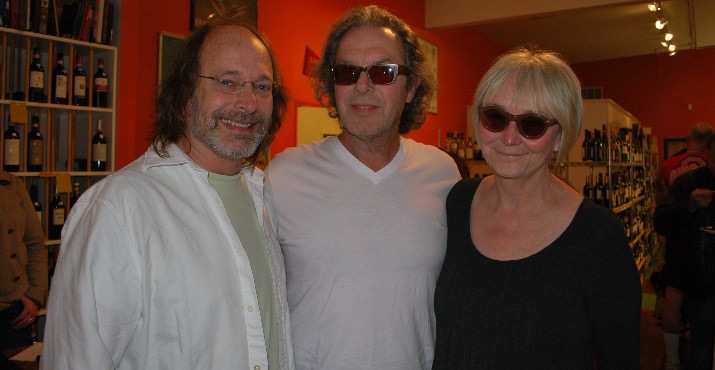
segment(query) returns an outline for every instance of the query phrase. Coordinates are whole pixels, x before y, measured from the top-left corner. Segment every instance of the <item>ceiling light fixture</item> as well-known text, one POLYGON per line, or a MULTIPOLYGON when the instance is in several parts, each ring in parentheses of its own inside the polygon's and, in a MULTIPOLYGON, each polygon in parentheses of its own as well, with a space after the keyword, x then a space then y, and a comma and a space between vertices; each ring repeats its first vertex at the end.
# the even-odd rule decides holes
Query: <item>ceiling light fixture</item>
POLYGON ((653 12, 660 10, 660 4, 655 2, 652 2, 647 5, 647 6, 650 11, 653 12))
POLYGON ((666 31, 664 35, 665 42, 666 41, 670 41, 672 40, 674 36, 672 32, 668 31, 666 31))
POLYGON ((666 48, 670 45, 669 44, 667 41, 661 41, 661 45, 666 48))
POLYGON ((655 28, 659 30, 661 30, 668 24, 668 20, 663 17, 659 17, 656 21, 655 24, 655 28))
POLYGON ((669 44, 668 49, 670 52, 674 52, 676 49, 676 45, 674 44, 669 44))

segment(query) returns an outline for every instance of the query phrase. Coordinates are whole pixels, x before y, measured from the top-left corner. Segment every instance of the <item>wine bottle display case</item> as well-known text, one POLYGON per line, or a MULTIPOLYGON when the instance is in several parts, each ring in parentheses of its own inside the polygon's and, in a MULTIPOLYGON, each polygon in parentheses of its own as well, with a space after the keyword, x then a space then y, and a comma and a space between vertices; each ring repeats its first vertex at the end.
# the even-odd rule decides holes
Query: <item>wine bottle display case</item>
POLYGON ((63 222, 75 198, 73 187, 83 191, 115 170, 117 48, 111 45, 99 44, 0 27, 1 58, 0 79, 0 115, 3 121, 4 138, 0 144, 4 168, 24 179, 29 191, 36 193, 36 201, 43 210, 41 220, 50 245, 58 243, 56 231, 57 222, 63 222), (60 200, 67 209, 63 212, 49 209, 60 200), (65 74, 56 73, 57 60, 61 60, 65 74))
POLYGON ((639 271, 644 271, 650 264, 652 258, 659 248, 658 239, 652 225, 651 211, 655 201, 655 182, 657 174, 658 156, 655 140, 651 137, 650 128, 642 127, 637 118, 609 99, 584 100, 583 127, 580 138, 569 154, 568 161, 559 170, 559 175, 587 197, 611 209, 623 221, 627 238, 639 271))

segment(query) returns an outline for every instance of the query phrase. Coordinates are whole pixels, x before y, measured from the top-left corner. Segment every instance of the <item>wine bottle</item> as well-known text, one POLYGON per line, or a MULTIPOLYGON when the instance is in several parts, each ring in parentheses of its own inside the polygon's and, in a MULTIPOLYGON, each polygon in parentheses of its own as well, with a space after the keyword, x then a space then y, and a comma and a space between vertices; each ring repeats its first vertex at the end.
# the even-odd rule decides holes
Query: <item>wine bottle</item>
POLYGON ((42 214, 43 210, 43 208, 38 196, 38 189, 37 185, 32 184, 34 185, 30 185, 30 195, 33 205, 36 214, 41 224, 42 224, 43 220, 42 214))
POLYGON ((93 84, 93 105, 96 107, 108 107, 108 93, 109 87, 108 80, 108 76, 104 69, 104 61, 103 57, 98 59, 97 71, 94 75, 93 84))
POLYGON ((10 123, 8 128, 4 134, 4 147, 3 166, 5 171, 12 172, 18 172, 20 169, 20 140, 19 135, 12 123, 10 123))
POLYGON ((48 230, 49 238, 51 240, 59 240, 61 237, 61 232, 65 222, 66 210, 64 201, 59 193, 56 193, 50 204, 49 208, 51 213, 48 230))
POLYGON ((59 104, 67 104, 68 100, 68 93, 67 89, 68 77, 66 69, 64 65, 64 54, 60 52, 57 55, 56 65, 53 71, 52 103, 59 104))
POLYGON ((27 149, 28 153, 27 158, 27 171, 32 172, 41 172, 43 165, 44 143, 42 134, 40 130, 39 118, 37 115, 33 115, 31 119, 31 130, 27 138, 28 142, 27 149))
POLYGON ((44 68, 41 62, 40 51, 37 47, 33 51, 33 58, 30 65, 29 88, 29 100, 35 102, 45 102, 44 89, 44 68))
POLYGON ((73 184, 73 190, 71 194, 70 201, 70 209, 75 205, 81 195, 80 185, 78 181, 73 184))
POLYGON ((91 171, 106 171, 107 157, 107 141, 103 131, 102 124, 102 120, 98 120, 98 125, 97 130, 92 140, 92 154, 91 171))
POLYGON ((73 105, 83 106, 87 106, 87 94, 86 77, 86 73, 82 65, 82 55, 77 53, 76 59, 76 63, 75 67, 73 71, 73 105))

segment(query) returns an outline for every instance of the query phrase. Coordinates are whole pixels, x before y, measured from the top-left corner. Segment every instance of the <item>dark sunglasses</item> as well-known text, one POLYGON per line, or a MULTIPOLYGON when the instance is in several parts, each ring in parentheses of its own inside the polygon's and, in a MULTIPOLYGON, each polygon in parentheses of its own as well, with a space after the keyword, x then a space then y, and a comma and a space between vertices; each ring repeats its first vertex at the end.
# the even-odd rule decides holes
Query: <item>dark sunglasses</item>
POLYGON ((352 85, 357 83, 362 72, 366 72, 369 80, 373 85, 388 85, 394 83, 398 75, 407 75, 410 73, 409 68, 403 65, 393 64, 379 64, 363 67, 346 64, 331 65, 334 81, 336 85, 352 85))
POLYGON ((519 133, 525 138, 530 139, 537 139, 543 136, 546 132, 549 126, 558 124, 557 119, 550 119, 539 114, 533 113, 528 113, 517 115, 511 114, 496 106, 485 106, 478 109, 480 121, 485 128, 492 132, 500 132, 506 129, 506 128, 511 121, 516 122, 519 133))

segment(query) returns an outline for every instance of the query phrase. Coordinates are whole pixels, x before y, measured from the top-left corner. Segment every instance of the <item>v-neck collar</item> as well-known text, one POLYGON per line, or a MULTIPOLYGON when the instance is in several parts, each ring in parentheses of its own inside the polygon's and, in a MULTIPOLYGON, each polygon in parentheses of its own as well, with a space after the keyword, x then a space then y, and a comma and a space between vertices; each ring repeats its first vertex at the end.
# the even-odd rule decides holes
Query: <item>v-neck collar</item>
POLYGON ((339 155, 350 167, 364 177, 370 180, 373 184, 377 184, 397 171, 403 162, 405 157, 405 149, 404 140, 401 136, 398 150, 389 163, 378 171, 374 171, 363 163, 351 153, 347 149, 337 137, 332 137, 332 144, 339 155))

